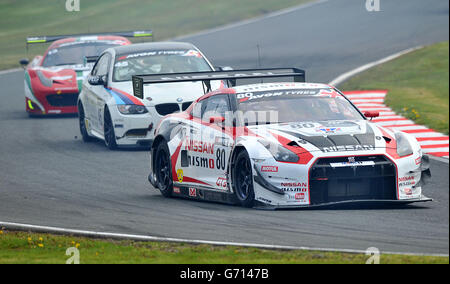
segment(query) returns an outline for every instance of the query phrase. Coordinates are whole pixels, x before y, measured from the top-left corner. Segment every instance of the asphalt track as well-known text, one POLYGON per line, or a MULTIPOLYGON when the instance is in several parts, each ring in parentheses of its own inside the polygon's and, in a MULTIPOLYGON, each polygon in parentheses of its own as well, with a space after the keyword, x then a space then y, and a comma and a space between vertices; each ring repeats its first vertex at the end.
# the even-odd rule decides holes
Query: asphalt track
MULTIPOLYGON (((435 202, 403 207, 362 207, 358 206, 313 210, 265 211, 217 204, 164 198, 146 182, 149 159, 147 152, 140 150, 122 150, 111 152, 100 142, 85 144, 81 141, 76 117, 31 119, 24 113, 23 82, 22 72, 0 74, 0 221, 32 224, 86 230, 206 240, 363 250, 369 247, 377 247, 382 251, 449 254, 449 181, 448 164, 436 161, 431 164, 433 179, 426 189, 426 195, 435 199, 435 202)), ((448 1, 427 1, 415 0, 401 1, 381 0, 382 12, 367 13, 363 1, 345 0, 323 2, 301 9, 225 29, 221 29, 182 39, 194 43, 218 65, 230 65, 234 67, 258 67, 256 44, 261 46, 261 66, 297 66, 306 69, 308 81, 327 82, 344 72, 410 47, 448 40, 448 1)))

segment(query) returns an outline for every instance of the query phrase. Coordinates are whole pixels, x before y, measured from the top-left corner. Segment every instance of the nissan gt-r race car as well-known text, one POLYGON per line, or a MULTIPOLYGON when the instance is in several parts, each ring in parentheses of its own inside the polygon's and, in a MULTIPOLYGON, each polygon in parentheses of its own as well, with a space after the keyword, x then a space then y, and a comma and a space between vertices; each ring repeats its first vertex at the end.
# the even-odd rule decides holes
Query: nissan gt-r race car
MULTIPOLYGON (((94 137, 105 141, 106 146, 111 149, 121 146, 148 146, 152 143, 154 136, 154 129, 162 117, 173 112, 180 112, 187 109, 192 102, 204 94, 202 82, 181 82, 174 84, 159 84, 145 87, 145 96, 139 97, 133 96, 132 76, 140 74, 161 74, 187 72, 214 71, 213 67, 206 57, 192 44, 179 42, 156 42, 124 46, 107 49, 99 58, 90 75, 84 82, 78 103, 80 130, 84 141, 89 141, 94 137)), ((220 88, 221 81, 212 82, 213 88, 220 88)))
POLYGON ((128 45, 132 43, 125 37, 145 37, 152 36, 152 31, 135 31, 133 32, 127 32, 111 33, 100 35, 97 34, 52 36, 30 37, 27 38, 27 50, 29 44, 46 43, 53 42, 43 56, 37 56, 30 62, 26 59, 21 60, 20 64, 26 68, 25 73, 25 83, 26 111, 31 115, 64 114, 68 114, 77 113, 77 99, 81 90, 82 82, 91 69, 95 60, 101 52, 110 47, 128 45))
MULTIPOLYGON (((361 113, 338 89, 322 84, 298 83, 265 83, 236 86, 211 92, 196 100, 185 112, 172 114, 165 117, 155 131, 155 140, 151 149, 151 167, 149 180, 165 197, 178 196, 187 198, 239 204, 246 207, 285 208, 318 206, 354 202, 379 202, 406 203, 430 201, 422 192, 424 182, 430 177, 427 156, 422 154, 420 146, 414 137, 402 132, 393 132, 371 123, 369 118, 379 115, 373 112, 361 113)), ((206 83, 213 78, 223 80, 252 77, 236 70, 232 72, 188 74, 178 74, 172 78, 152 76, 137 76, 133 78, 136 95, 141 95, 142 85, 194 80, 202 80, 206 83)), ((253 77, 266 77, 264 73, 254 70, 253 77)), ((286 70, 277 73, 281 76, 290 75, 286 70)), ((291 72, 292 77, 298 76, 298 72, 291 72)))

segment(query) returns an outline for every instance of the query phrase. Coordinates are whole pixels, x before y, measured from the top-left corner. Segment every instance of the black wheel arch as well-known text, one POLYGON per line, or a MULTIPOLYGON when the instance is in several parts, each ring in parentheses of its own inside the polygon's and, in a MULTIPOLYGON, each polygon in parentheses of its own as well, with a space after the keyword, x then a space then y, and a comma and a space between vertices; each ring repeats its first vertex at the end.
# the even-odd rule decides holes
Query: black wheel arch
POLYGON ((155 158, 156 150, 160 144, 161 143, 167 143, 167 142, 166 138, 162 135, 159 135, 155 137, 151 146, 150 153, 151 151, 151 168, 153 172, 155 165, 155 158))
POLYGON ((235 163, 236 158, 238 154, 242 151, 246 151, 248 152, 246 148, 244 146, 240 145, 233 147, 229 160, 227 172, 227 183, 232 186, 230 186, 233 192, 235 192, 233 180, 232 176, 232 172, 231 170, 235 163))
POLYGON ((237 169, 240 162, 243 158, 247 159, 250 164, 249 167, 251 182, 253 185, 253 170, 252 163, 249 152, 245 146, 239 145, 233 149, 233 153, 230 155, 232 158, 232 163, 230 163, 230 172, 229 179, 231 182, 231 187, 236 199, 241 206, 250 208, 254 206, 256 201, 255 199, 254 184, 250 189, 246 198, 242 200, 242 197, 238 197, 239 193, 236 187, 238 186, 238 182, 236 179, 242 171, 237 169))

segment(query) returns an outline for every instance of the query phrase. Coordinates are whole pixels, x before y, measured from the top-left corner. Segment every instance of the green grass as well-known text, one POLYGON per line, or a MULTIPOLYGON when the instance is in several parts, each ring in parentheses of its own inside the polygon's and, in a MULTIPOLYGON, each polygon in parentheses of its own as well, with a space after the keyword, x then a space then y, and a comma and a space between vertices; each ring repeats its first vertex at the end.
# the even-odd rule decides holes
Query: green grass
MULTIPOLYGON (((28 36, 69 34, 132 30, 153 29, 156 41, 182 35, 262 15, 269 12, 305 3, 311 0, 206 0, 154 0, 150 1, 130 0, 81 0, 80 12, 67 12, 65 8, 65 0, 1 0, 0 5, 0 53, 2 57, 0 64, 0 70, 18 66, 19 58, 27 57, 25 46, 25 39, 28 36)), ((44 44, 32 46, 28 54, 28 58, 43 52, 48 45, 44 44)))
POLYGON ((397 112, 413 120, 417 123, 427 126, 443 133, 449 134, 449 41, 429 46, 405 55, 386 63, 372 68, 350 79, 338 87, 343 90, 362 90, 385 89, 389 90, 386 100, 386 104, 397 112))
MULTIPOLYGON (((364 264, 368 257, 362 254, 305 251, 301 250, 292 251, 270 250, 252 248, 215 246, 207 245, 194 245, 178 243, 147 242, 120 241, 91 239, 79 237, 20 232, 0 231, 0 264, 64 264, 69 257, 65 254, 68 247, 78 247, 80 254, 80 264, 121 264, 126 263, 139 264, 143 263, 152 264, 296 264, 300 263, 327 264, 364 264)), ((421 256, 389 255, 381 255, 380 263, 385 264, 449 264, 449 257, 421 256)))

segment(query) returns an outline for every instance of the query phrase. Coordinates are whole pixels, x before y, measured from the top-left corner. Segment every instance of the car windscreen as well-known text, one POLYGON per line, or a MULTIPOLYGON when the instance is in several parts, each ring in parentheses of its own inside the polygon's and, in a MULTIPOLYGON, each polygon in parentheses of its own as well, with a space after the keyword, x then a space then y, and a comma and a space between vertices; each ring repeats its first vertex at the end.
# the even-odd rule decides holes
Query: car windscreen
POLYGON ((238 102, 238 108, 244 115, 246 123, 251 124, 258 124, 262 122, 269 123, 280 123, 295 122, 318 121, 341 120, 363 120, 363 117, 351 103, 342 96, 332 89, 295 89, 291 90, 278 90, 266 92, 250 92, 237 94, 238 102))
POLYGON ((85 63, 85 56, 99 56, 105 49, 118 45, 113 42, 104 41, 102 42, 79 42, 67 43, 55 48, 50 49, 44 59, 42 66, 45 67, 57 66, 68 65, 81 65, 85 63))
POLYGON ((157 51, 151 51, 117 56, 114 66, 113 79, 114 82, 125 81, 130 81, 133 75, 154 74, 175 73, 212 71, 211 67, 203 57, 201 53, 195 50, 161 50, 157 51))

